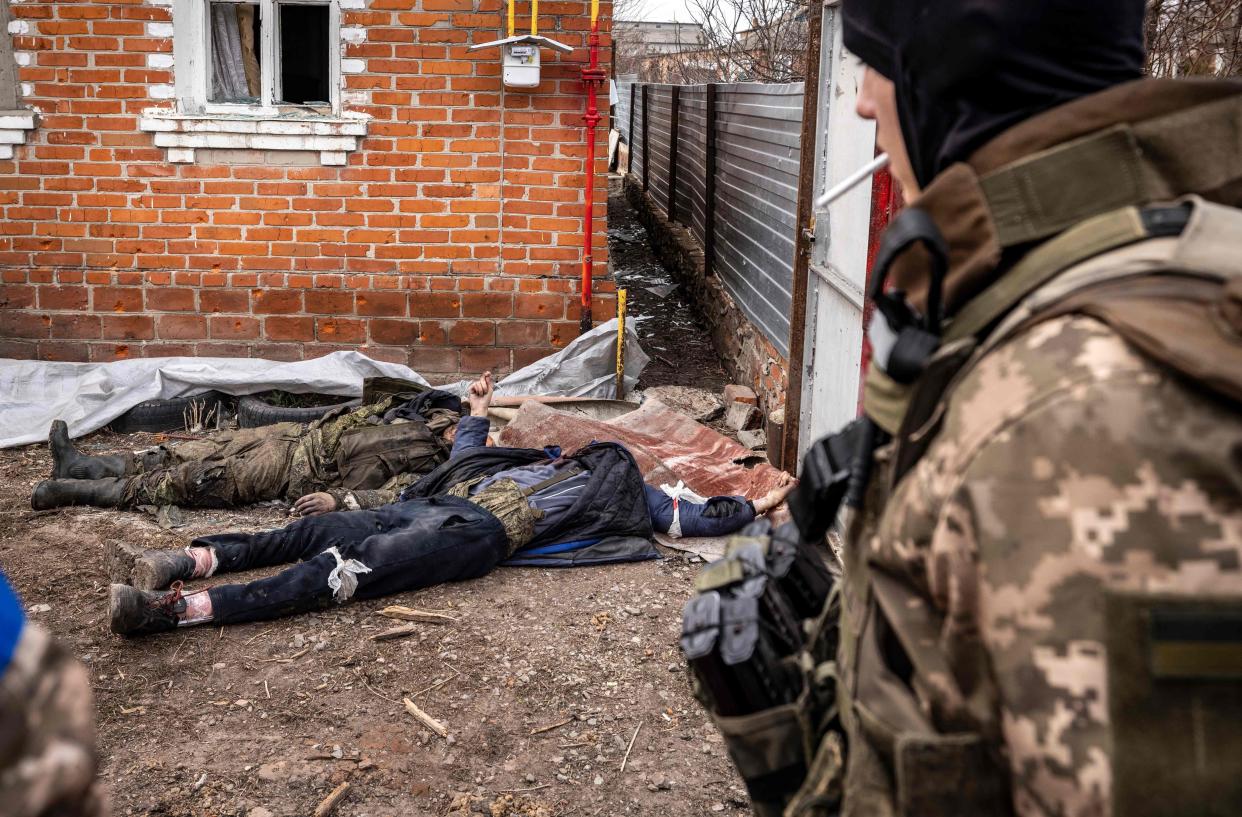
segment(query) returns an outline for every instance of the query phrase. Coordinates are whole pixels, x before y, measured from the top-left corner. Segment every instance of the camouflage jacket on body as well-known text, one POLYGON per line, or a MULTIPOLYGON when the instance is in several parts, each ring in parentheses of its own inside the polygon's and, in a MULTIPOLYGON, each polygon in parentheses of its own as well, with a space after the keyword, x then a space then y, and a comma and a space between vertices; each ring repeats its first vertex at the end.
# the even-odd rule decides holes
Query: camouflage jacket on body
MULTIPOLYGON (((1020 328, 971 361, 940 403, 935 438, 912 466, 895 476, 896 446, 880 449, 865 505, 847 522, 838 698, 848 737, 845 815, 1015 814, 1084 817, 1137 812, 1114 807, 1118 727, 1110 703, 1126 679, 1109 675, 1112 594, 1131 592, 1242 597, 1242 411, 1142 353, 1103 320, 1067 313, 1020 328)), ((1190 136, 1238 116, 1242 85, 1145 81, 1106 92, 1029 121, 985 148, 970 163, 979 176, 1070 140, 1150 118, 1188 116, 1186 149, 1148 158, 1191 168, 1180 177, 1202 180, 1154 199, 1118 201, 1115 206, 1141 205, 1195 193, 1226 205, 1192 220, 1180 237, 1156 238, 1073 265, 1068 274, 1105 277, 1124 265, 1204 264, 1228 267, 1242 265, 1242 212, 1235 210, 1239 179, 1236 145, 1196 148, 1190 136)), ((963 179, 950 177, 951 197, 936 182, 913 204, 931 213, 949 241, 951 265, 946 291, 950 312, 961 315, 998 285, 1002 242, 979 225, 989 216, 960 195, 963 179)), ((1165 742, 1170 773, 1191 762, 1175 729, 1147 739, 1165 742)), ((1094 159, 1096 178, 1116 188, 1127 181, 1102 157, 1094 159)), ((1234 334, 1233 354, 1242 355, 1242 320, 1220 331, 1234 334)), ((897 284, 918 297, 916 272, 897 284)), ((1072 192, 1076 178, 1047 179, 1072 192)))
POLYGON ((310 424, 298 440, 291 456, 286 496, 293 499, 321 491, 331 494, 341 509, 373 508, 394 501, 399 493, 448 457, 448 446, 441 437, 443 430, 458 419, 455 412, 434 410, 427 424, 399 420, 384 424, 384 414, 403 400, 394 394, 351 410, 337 410, 310 424))

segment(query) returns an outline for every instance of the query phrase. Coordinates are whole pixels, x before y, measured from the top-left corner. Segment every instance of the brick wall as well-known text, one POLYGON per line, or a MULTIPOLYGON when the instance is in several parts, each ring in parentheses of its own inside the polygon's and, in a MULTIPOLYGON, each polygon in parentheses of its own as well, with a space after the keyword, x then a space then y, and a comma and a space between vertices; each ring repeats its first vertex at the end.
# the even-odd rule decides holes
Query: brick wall
MULTIPOLYGON (((590 4, 577 0, 541 3, 540 32, 579 48, 566 56, 543 51, 543 82, 532 92, 502 88, 497 51, 467 53, 468 45, 504 37, 501 0, 342 0, 344 107, 350 117, 368 116, 367 134, 341 167, 322 166, 316 153, 199 149, 194 164, 174 164, 137 123, 144 110, 173 107, 173 20, 170 0, 11 2, 11 25, 23 104, 39 112, 39 125, 0 169, 0 356, 65 360, 107 360, 134 356, 213 355, 299 359, 349 347, 435 375, 511 369, 549 353, 577 335, 584 169, 582 67, 590 4)), ((606 116, 597 130, 595 277, 597 320, 613 314, 613 287, 606 279, 606 116)), ((601 65, 609 64, 609 3, 602 3, 601 65)), ((529 20, 529 4, 518 2, 519 22, 529 20)))

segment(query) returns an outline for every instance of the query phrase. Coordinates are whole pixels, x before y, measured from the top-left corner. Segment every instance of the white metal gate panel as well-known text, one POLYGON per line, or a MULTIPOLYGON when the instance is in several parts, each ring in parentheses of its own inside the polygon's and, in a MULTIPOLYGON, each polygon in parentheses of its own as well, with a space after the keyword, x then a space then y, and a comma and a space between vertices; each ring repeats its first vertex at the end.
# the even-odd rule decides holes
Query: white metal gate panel
MULTIPOLYGON (((799 435, 800 457, 813 442, 857 417, 863 332, 863 307, 871 208, 871 183, 868 179, 824 210, 814 211, 815 239, 810 258, 804 359, 805 363, 799 435)), ((820 86, 814 187, 814 197, 875 158, 875 124, 857 116, 855 106, 864 71, 859 59, 843 50, 838 0, 825 1, 821 39, 820 86)))

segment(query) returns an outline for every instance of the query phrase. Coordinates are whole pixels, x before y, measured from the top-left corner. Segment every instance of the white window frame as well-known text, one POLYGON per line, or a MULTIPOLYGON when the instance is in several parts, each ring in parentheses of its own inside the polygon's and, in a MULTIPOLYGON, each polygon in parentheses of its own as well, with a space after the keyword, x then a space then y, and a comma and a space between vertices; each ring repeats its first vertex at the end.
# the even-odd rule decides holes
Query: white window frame
POLYGON ((260 59, 262 76, 260 104, 210 102, 210 0, 174 0, 174 50, 176 89, 179 110, 183 113, 233 115, 269 116, 303 112, 310 118, 321 115, 300 104, 279 102, 281 81, 278 57, 280 45, 278 6, 283 5, 313 5, 328 7, 329 27, 328 83, 332 116, 340 116, 342 100, 342 42, 340 34, 341 13, 340 0, 213 0, 219 2, 258 5, 260 17, 260 59))

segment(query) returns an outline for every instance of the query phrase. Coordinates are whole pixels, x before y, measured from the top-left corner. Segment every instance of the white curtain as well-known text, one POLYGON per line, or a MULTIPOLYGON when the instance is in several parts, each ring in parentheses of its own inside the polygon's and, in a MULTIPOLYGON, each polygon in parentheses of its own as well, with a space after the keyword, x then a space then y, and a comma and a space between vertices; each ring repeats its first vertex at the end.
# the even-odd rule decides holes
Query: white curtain
POLYGON ((256 9, 253 5, 226 3, 212 3, 211 8, 212 79, 211 100, 217 102, 236 102, 253 101, 259 97, 259 67, 255 50, 253 20, 256 9))

